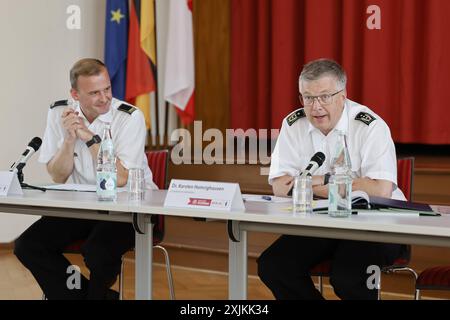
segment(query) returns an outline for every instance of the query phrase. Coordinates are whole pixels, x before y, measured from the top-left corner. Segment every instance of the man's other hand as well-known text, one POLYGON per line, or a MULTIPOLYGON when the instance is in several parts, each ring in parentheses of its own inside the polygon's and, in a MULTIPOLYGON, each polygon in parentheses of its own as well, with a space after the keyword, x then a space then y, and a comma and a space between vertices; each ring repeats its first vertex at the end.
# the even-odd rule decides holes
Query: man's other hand
POLYGON ((274 179, 272 184, 274 196, 286 196, 293 186, 294 180, 293 182, 293 177, 288 175, 286 175, 274 179))
POLYGON ((76 130, 79 124, 79 121, 78 112, 77 112, 70 108, 66 108, 68 109, 64 110, 61 116, 62 120, 62 125, 65 131, 66 131, 66 135, 65 138, 67 141, 72 143, 76 141, 77 137, 76 130))

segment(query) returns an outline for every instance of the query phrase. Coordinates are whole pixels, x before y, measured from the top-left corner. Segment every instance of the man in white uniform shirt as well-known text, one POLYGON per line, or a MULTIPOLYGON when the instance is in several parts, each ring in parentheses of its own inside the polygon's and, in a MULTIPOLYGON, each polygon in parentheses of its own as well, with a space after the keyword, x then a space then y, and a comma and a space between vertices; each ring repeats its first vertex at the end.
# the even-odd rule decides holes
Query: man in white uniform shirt
MULTIPOLYGON (((332 60, 320 59, 309 63, 303 68, 299 81, 300 99, 304 107, 293 112, 284 119, 278 140, 272 155, 269 179, 275 195, 286 196, 292 188, 294 175, 305 168, 312 156, 319 150, 326 155, 326 160, 313 177, 313 194, 327 198, 330 167, 330 151, 336 140, 339 130, 346 135, 354 179, 352 189, 365 191, 370 195, 404 200, 403 192, 396 187, 397 179, 395 147, 387 124, 371 110, 346 98, 346 75, 342 67, 332 60)), ((377 291, 367 288, 367 267, 371 265, 381 266, 392 263, 401 251, 401 245, 283 235, 264 251, 258 260, 258 273, 263 282, 270 288, 277 299, 319 299, 323 298, 312 282, 309 271, 322 261, 331 260, 332 265, 330 280, 336 294, 343 299, 377 299, 377 291)))
MULTIPOLYGON (((146 127, 142 112, 136 108, 112 97, 110 78, 104 63, 95 59, 82 59, 74 64, 70 72, 71 96, 76 106, 68 106, 68 100, 56 101, 50 108, 39 161, 47 165, 47 169, 53 180, 58 183, 72 182, 82 184, 96 184, 96 161, 103 129, 106 123, 110 123, 116 157, 117 177, 117 187, 125 186, 128 178, 128 169, 134 167, 145 167, 147 188, 156 188, 152 180, 152 174, 148 166, 145 154, 146 127)), ((134 246, 135 233, 131 224, 114 222, 46 217, 42 217, 17 239, 15 245, 15 254, 34 276, 48 299, 114 299, 118 297, 117 293, 109 289, 116 279, 120 269, 122 255, 134 246), (62 254, 65 247, 77 240, 86 240, 81 249, 86 264, 90 271, 90 280, 82 277, 81 288, 70 290, 67 286, 68 268, 71 264, 62 254)))

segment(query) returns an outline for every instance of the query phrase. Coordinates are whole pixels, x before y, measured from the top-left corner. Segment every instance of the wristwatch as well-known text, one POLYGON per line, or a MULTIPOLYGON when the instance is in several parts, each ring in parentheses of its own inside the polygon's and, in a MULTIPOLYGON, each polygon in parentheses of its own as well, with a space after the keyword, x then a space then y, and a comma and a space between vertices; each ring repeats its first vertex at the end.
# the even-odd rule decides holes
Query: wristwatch
POLYGON ((99 135, 94 135, 91 140, 87 141, 86 144, 88 148, 92 146, 93 144, 97 144, 101 142, 101 139, 99 135))
POLYGON ((327 185, 329 182, 329 180, 331 175, 330 173, 326 173, 324 176, 324 181, 323 185, 327 185))

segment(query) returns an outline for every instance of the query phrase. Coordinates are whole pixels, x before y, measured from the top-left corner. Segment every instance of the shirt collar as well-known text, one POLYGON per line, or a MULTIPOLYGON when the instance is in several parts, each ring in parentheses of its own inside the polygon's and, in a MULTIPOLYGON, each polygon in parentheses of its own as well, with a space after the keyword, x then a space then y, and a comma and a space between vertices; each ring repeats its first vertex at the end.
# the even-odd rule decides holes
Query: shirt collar
POLYGON ((340 131, 347 135, 348 129, 348 122, 349 124, 348 117, 348 111, 347 102, 345 102, 343 111, 341 115, 340 119, 333 130, 331 131, 340 131))
POLYGON ((100 117, 96 118, 103 122, 111 123, 112 121, 112 106, 112 102, 111 100, 111 105, 108 112, 99 116, 100 117))
MULTIPOLYGON (((105 123, 110 123, 112 122, 113 114, 113 105, 114 107, 116 103, 116 99, 114 97, 111 101, 111 104, 108 112, 97 117, 94 121, 94 122, 98 120, 105 123)), ((79 115, 79 116, 83 118, 89 127, 89 123, 87 119, 81 109, 80 103, 79 102, 76 104, 75 111, 78 111, 79 115)))
MULTIPOLYGON (((347 135, 348 129, 348 114, 347 99, 344 104, 344 108, 340 118, 338 122, 334 128, 332 129, 330 133, 334 132, 335 131, 340 131, 347 135)), ((318 128, 314 127, 308 120, 308 132, 309 134, 314 131, 318 131, 319 132, 323 135, 318 128)))

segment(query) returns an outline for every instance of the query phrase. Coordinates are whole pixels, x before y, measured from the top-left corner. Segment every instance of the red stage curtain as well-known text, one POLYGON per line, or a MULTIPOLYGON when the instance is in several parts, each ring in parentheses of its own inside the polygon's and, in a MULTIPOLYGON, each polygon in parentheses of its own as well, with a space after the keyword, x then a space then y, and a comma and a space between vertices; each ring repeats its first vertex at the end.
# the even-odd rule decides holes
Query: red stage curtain
POLYGON ((343 65, 348 75, 348 97, 369 107, 381 116, 390 126, 394 141, 402 143, 450 144, 450 87, 449 83, 450 61, 450 1, 446 0, 231 0, 231 119, 233 128, 279 128, 282 120, 289 112, 299 107, 298 97, 298 77, 304 63, 314 59, 325 57, 334 59, 343 65), (369 30, 365 23, 371 14, 366 12, 370 5, 378 5, 381 13, 381 29, 369 30))

